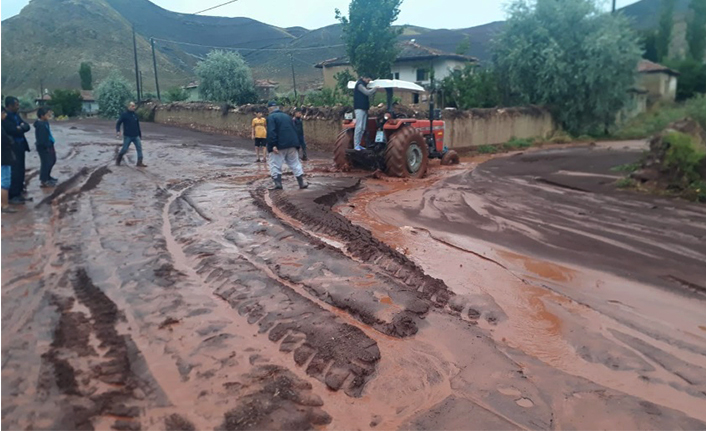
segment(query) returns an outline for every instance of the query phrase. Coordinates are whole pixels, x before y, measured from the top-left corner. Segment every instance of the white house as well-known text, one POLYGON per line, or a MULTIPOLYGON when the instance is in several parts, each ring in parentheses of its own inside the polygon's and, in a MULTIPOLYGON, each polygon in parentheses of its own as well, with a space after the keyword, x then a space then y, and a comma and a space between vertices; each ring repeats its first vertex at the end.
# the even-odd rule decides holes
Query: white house
MULTIPOLYGON (((431 48, 422 46, 412 40, 400 44, 400 52, 392 67, 392 74, 391 78, 414 82, 420 85, 425 86, 430 84, 431 70, 434 70, 435 81, 441 81, 455 70, 464 68, 468 63, 477 63, 477 59, 473 57, 444 52, 431 48)), ((334 77, 337 73, 347 70, 354 73, 347 57, 341 57, 319 63, 315 67, 323 70, 324 87, 331 88, 335 87, 337 83, 334 77)), ((417 95, 411 102, 418 103, 419 99, 417 95)), ((374 79, 387 77, 370 77, 374 79)))

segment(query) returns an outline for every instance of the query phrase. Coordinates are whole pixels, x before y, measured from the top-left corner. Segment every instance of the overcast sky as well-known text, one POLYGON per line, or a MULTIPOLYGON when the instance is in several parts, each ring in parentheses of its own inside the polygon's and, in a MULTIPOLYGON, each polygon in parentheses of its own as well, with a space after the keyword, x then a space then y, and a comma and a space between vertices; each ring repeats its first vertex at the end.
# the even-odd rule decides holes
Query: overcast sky
MULTIPOLYGON (((249 17, 265 23, 281 27, 302 26, 310 29, 314 29, 335 23, 334 11, 337 7, 346 12, 350 0, 239 0, 234 3, 218 8, 204 14, 232 17, 249 17)), ((503 6, 506 0, 403 0, 398 24, 409 24, 431 28, 465 28, 504 19, 503 6)), ((227 0, 151 0, 163 8, 184 13, 194 13, 225 2, 227 0)), ((18 13, 30 0, 1 0, 2 20, 18 13)), ((635 0, 617 0, 619 8, 637 1, 635 0)), ((610 0, 604 0, 606 10, 610 7, 610 0)))

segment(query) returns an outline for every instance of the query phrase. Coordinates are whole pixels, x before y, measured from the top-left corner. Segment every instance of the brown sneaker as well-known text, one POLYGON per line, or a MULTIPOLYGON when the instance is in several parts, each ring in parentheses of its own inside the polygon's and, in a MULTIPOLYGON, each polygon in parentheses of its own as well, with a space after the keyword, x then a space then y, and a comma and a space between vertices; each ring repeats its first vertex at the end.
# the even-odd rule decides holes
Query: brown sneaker
POLYGON ((136 165, 136 167, 146 168, 148 166, 146 165, 141 161, 139 161, 136 165))

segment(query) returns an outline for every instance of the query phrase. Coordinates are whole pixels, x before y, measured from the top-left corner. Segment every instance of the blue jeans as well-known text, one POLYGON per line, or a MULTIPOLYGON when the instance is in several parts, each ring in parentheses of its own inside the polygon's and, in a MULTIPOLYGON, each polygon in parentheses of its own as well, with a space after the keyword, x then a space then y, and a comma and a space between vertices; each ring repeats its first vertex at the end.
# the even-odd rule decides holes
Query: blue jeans
POLYGON ((11 182, 11 171, 12 169, 10 165, 3 165, 1 168, 1 185, 3 190, 9 190, 11 182))
POLYGON ((54 166, 56 162, 56 154, 54 146, 47 148, 38 148, 37 151, 40 158, 40 183, 48 183, 51 179, 51 171, 54 166))
POLYGON ((364 135, 366 129, 368 117, 368 112, 364 110, 355 109, 355 117, 356 121, 354 135, 354 143, 356 150, 362 146, 364 135))
POLYGON ((140 137, 132 137, 124 136, 123 145, 119 153, 123 157, 127 152, 131 143, 135 143, 136 152, 137 150, 138 163, 142 161, 143 157, 141 141, 140 137))

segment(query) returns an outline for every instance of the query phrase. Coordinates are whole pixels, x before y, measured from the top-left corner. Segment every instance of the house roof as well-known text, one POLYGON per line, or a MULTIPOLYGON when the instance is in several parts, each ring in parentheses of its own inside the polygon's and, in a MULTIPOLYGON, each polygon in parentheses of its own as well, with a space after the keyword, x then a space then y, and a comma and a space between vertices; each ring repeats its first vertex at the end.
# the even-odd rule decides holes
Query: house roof
POLYGON ((638 73, 665 73, 674 76, 679 76, 680 73, 663 65, 647 60, 643 59, 638 63, 638 73))
MULTIPOLYGON (((398 63, 412 61, 417 61, 439 59, 449 59, 466 62, 476 62, 479 60, 474 57, 450 53, 423 46, 412 40, 398 44, 401 50, 395 62, 398 63)), ((349 57, 345 56, 323 61, 314 67, 319 68, 348 65, 350 64, 349 57)))
POLYGON ((83 101, 94 102, 95 100, 93 93, 89 90, 81 90, 80 93, 83 100, 83 101))
POLYGON ((193 81, 183 87, 183 89, 187 89, 198 88, 199 84, 199 82, 197 81, 193 81))

